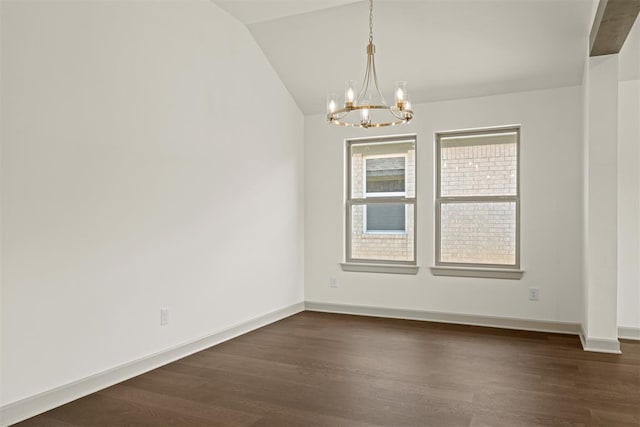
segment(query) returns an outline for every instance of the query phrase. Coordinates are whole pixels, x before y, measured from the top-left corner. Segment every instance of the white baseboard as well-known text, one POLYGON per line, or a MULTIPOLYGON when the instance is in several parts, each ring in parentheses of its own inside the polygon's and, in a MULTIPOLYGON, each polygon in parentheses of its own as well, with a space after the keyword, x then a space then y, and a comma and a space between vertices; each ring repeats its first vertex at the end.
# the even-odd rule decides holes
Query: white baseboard
POLYGON ((110 369, 56 388, 4 405, 0 409, 0 425, 8 426, 100 390, 167 364, 228 340, 305 310, 304 303, 300 302, 257 317, 193 341, 187 342, 148 356, 110 369))
POLYGON ((619 326, 618 329, 618 337, 623 339, 636 340, 640 340, 640 328, 636 327, 629 327, 619 326))
POLYGON ((478 315, 448 313, 418 310, 414 310, 368 306, 338 304, 321 302, 305 301, 305 310, 323 312, 358 315, 415 320, 468 325, 543 332, 559 333, 576 335, 580 333, 581 327, 579 323, 559 322, 478 315))
POLYGON ((606 339, 600 338, 588 337, 581 325, 579 336, 584 351, 597 352, 604 353, 617 354, 621 354, 620 345, 619 341, 616 339, 606 339))

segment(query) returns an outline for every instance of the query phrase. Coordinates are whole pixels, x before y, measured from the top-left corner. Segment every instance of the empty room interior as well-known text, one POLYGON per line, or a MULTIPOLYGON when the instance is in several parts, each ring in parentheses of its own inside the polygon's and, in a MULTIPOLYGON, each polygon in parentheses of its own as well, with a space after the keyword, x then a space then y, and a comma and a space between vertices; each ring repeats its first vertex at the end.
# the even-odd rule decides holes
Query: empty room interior
POLYGON ((640 37, 639 0, 0 0, 0 277, 1 293, 0 426, 640 426, 640 37))

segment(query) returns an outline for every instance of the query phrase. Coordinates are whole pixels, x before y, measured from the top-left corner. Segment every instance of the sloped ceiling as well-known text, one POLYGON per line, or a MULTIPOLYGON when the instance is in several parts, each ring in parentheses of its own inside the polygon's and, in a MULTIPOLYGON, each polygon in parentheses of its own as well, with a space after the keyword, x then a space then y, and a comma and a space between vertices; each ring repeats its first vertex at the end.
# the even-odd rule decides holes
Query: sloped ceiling
POLYGON ((359 1, 360 0, 331 0, 327 1, 297 0, 276 1, 270 0, 214 0, 215 3, 245 24, 252 24, 315 11, 335 7, 342 5, 359 1))
MULTIPOLYGON (((515 92, 580 84, 587 50, 593 5, 592 0, 377 0, 374 4, 374 42, 376 46, 376 60, 381 89, 390 100, 395 80, 407 80, 413 103, 515 92)), ((331 92, 342 94, 345 79, 362 79, 366 60, 365 48, 368 40, 368 1, 260 1, 214 1, 245 24, 304 113, 311 114, 324 112, 326 95, 331 92)))

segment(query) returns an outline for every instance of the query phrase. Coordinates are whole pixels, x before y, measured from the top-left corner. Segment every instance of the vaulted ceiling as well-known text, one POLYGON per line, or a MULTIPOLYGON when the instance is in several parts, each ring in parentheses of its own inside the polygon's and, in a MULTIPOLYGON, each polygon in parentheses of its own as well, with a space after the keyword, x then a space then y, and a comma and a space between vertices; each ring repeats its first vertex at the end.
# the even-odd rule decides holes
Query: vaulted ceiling
MULTIPOLYGON (((594 6, 594 0, 374 0, 374 40, 377 52, 376 57, 381 89, 389 99, 395 80, 407 80, 413 103, 549 88, 581 84, 594 6)), ((342 93, 345 79, 362 79, 366 58, 365 48, 368 40, 368 2, 343 0, 325 1, 215 0, 213 1, 245 24, 304 113, 309 114, 324 112, 326 93, 342 93)))

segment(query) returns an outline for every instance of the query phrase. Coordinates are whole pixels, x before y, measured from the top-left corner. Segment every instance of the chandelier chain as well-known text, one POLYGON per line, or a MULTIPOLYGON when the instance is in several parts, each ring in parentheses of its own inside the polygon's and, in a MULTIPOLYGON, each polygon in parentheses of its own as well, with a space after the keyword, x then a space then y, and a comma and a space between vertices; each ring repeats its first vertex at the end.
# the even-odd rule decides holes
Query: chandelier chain
POLYGON ((369 43, 373 43, 373 0, 370 0, 369 11, 369 37, 369 43))

